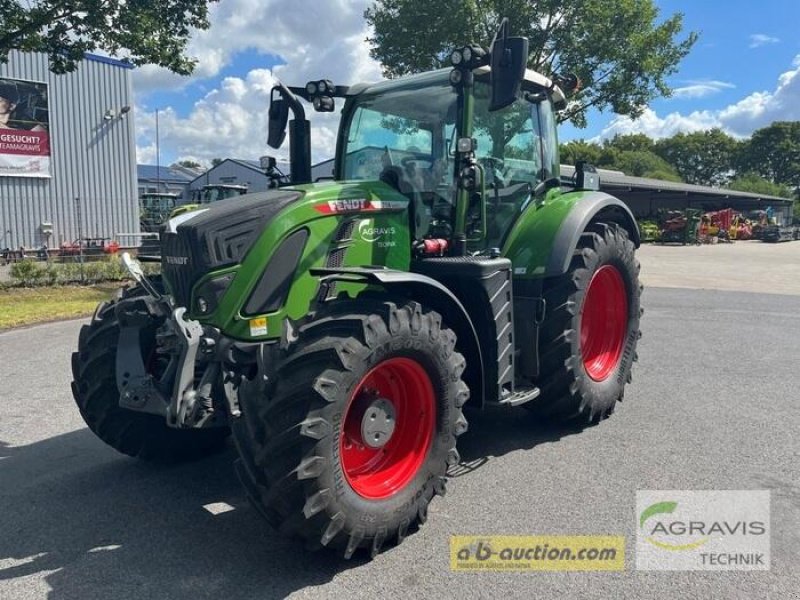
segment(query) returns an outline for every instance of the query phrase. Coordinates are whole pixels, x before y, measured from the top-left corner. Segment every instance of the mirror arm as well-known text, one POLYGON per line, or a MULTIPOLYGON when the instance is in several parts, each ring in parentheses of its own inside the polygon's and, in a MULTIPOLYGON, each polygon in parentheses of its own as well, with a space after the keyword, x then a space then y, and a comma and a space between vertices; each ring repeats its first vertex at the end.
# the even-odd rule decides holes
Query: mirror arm
POLYGON ((292 112, 295 119, 302 120, 306 119, 304 109, 302 104, 292 92, 289 88, 279 81, 275 85, 280 89, 282 98, 288 103, 289 107, 292 112))

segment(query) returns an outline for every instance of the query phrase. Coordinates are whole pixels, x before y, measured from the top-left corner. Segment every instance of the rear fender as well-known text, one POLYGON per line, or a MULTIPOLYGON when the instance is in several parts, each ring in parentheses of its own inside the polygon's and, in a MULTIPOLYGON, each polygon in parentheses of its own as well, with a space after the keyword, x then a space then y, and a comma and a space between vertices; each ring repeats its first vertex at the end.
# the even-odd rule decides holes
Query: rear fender
POLYGON ((615 223, 627 231, 629 237, 636 247, 640 247, 640 235, 637 223, 629 208, 615 197, 599 192, 595 192, 585 197, 574 205, 562 223, 555 238, 546 269, 546 275, 558 275, 566 272, 569 267, 573 252, 577 247, 580 237, 591 222, 615 223))
POLYGON ((626 230, 637 248, 640 244, 640 236, 637 224, 629 208, 618 199, 602 192, 590 191, 577 191, 559 194, 538 205, 531 204, 519 218, 510 232, 503 249, 503 254, 512 260, 515 276, 524 278, 557 276, 566 272, 581 235, 591 222, 615 223, 626 230))

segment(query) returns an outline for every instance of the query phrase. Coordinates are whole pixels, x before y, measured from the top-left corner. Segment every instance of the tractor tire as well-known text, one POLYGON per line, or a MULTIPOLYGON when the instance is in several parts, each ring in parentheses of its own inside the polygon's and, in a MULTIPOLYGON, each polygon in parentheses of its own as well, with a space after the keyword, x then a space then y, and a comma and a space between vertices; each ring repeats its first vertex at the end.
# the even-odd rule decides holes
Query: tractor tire
POLYGON ((546 419, 560 422, 573 421, 592 425, 611 415, 618 401, 622 401, 625 385, 631 381, 632 363, 637 360, 636 347, 641 334, 639 327, 641 313, 640 300, 642 288, 639 282, 640 265, 635 256, 635 247, 624 229, 615 224, 592 223, 582 235, 567 272, 563 275, 546 281, 544 289, 546 311, 540 334, 541 362, 539 385, 542 391, 540 398, 524 406, 546 419))
MULTIPOLYGON (((107 444, 123 454, 153 462, 172 463, 202 458, 222 449, 230 432, 227 428, 184 430, 168 427, 165 418, 157 415, 132 411, 119 406, 119 394, 116 382, 116 352, 120 329, 115 313, 115 304, 121 299, 147 294, 139 285, 119 292, 117 299, 99 305, 90 324, 81 327, 78 349, 72 356, 72 392, 81 415, 91 431, 107 444)), ((149 354, 155 343, 155 334, 159 323, 154 322, 151 328, 144 330, 141 339, 144 357, 149 354)))
POLYGON ((444 495, 447 467, 459 463, 455 439, 468 428, 461 409, 469 397, 469 389, 461 377, 467 362, 455 349, 456 335, 443 325, 441 315, 411 301, 360 300, 335 302, 297 329, 297 337, 272 365, 260 364, 256 380, 244 383, 239 394, 242 417, 233 424, 233 436, 241 456, 236 468, 253 505, 275 529, 304 541, 308 549, 332 548, 349 558, 360 548, 368 548, 373 558, 385 543, 397 543, 427 518, 427 507, 435 494, 444 495))

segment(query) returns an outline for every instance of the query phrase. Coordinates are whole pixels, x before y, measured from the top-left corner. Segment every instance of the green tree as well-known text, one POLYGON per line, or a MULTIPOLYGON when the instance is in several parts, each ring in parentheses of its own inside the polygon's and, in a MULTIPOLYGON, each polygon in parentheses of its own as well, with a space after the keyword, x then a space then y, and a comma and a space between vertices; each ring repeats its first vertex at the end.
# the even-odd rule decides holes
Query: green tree
POLYGON ((195 161, 191 160, 183 160, 175 163, 175 166, 190 168, 201 168, 202 166, 201 164, 195 161))
POLYGON ((366 20, 374 28, 371 55, 382 63, 385 75, 391 77, 445 66, 451 50, 469 41, 488 47, 502 17, 509 17, 512 34, 528 36, 530 43, 529 67, 548 75, 559 73, 574 73, 582 80, 583 88, 572 96, 569 106, 559 114, 559 119, 583 127, 586 123, 585 111, 591 107, 637 117, 653 98, 670 95, 671 90, 665 79, 675 72, 680 61, 687 55, 698 36, 692 32, 679 41, 683 23, 679 12, 659 22, 659 11, 653 0, 488 0, 482 2, 450 0, 378 0, 364 12, 366 20))
POLYGON ((597 144, 579 139, 560 144, 559 152, 560 158, 562 164, 575 165, 578 160, 582 160, 596 166, 601 164, 602 147, 597 144))
POLYGON ((743 173, 754 173, 773 183, 782 184, 791 188, 800 188, 800 121, 793 122, 776 122, 767 127, 755 131, 750 139, 741 147, 736 160, 737 171, 743 173))
POLYGON ((613 163, 602 165, 607 167, 622 171, 627 175, 680 182, 682 179, 673 166, 654 153, 646 150, 639 151, 629 150, 618 151, 614 156, 613 163))
POLYGON ((741 143, 719 129, 690 133, 680 133, 672 137, 659 140, 655 145, 655 152, 674 167, 677 172, 689 183, 701 185, 720 186, 728 182, 734 173, 734 162, 741 143))
POLYGON ((214 167, 215 167, 222 163, 226 159, 218 158, 212 158, 211 162, 211 166, 214 167))
POLYGON ((753 193, 786 198, 793 198, 791 190, 785 186, 774 183, 753 172, 740 175, 731 181, 727 187, 734 190, 753 193))
POLYGON ((85 53, 101 49, 115 56, 126 57, 133 65, 154 64, 186 76, 193 71, 196 60, 186 55, 186 47, 193 29, 205 29, 209 27, 208 4, 217 0, 37 0, 22 2, 15 0, 0 0, 0 62, 7 62, 9 51, 44 52, 49 55, 51 71, 58 73, 73 71, 85 53))

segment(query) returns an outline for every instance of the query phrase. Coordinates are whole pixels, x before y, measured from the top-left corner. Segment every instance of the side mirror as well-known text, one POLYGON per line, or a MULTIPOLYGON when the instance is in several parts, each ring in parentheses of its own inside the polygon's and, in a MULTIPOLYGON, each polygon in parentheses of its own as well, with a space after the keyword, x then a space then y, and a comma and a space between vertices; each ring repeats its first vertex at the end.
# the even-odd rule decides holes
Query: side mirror
POLYGON ((489 111, 496 111, 506 107, 513 103, 518 96, 527 65, 529 43, 527 38, 521 37, 508 37, 509 26, 507 19, 504 19, 496 34, 491 47, 491 98, 489 111))
POLYGON ((271 148, 279 149, 285 140, 289 113, 289 106, 286 100, 282 97, 278 87, 274 87, 271 92, 271 99, 269 111, 268 139, 267 143, 271 148))

